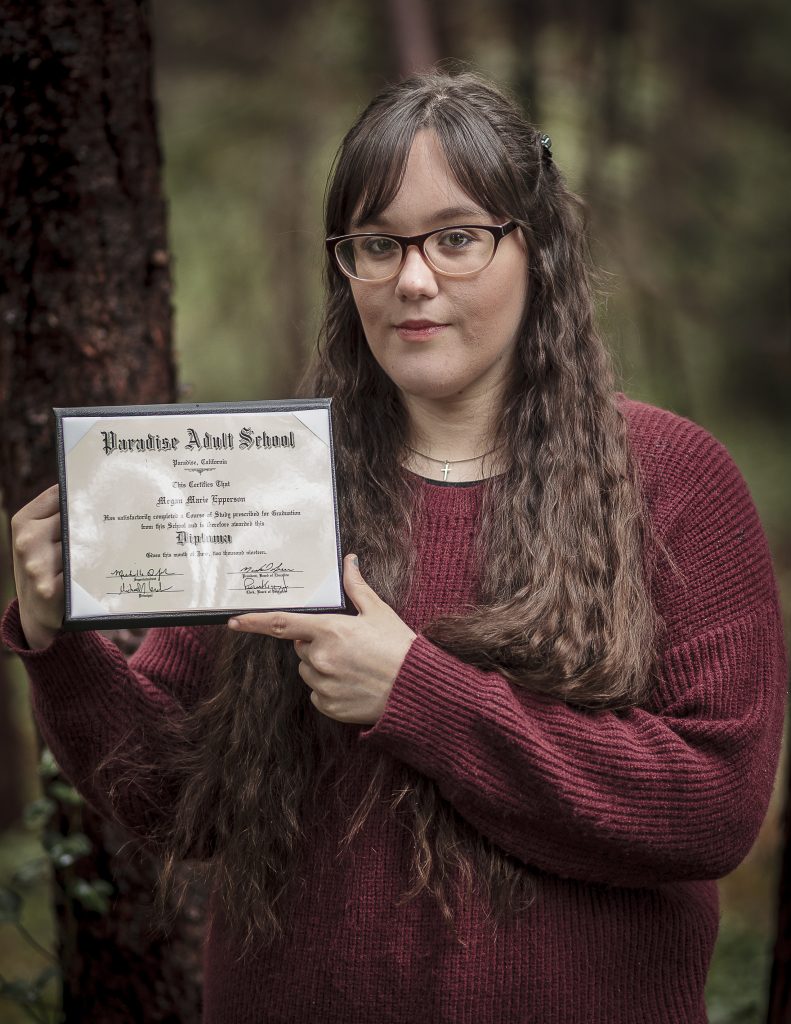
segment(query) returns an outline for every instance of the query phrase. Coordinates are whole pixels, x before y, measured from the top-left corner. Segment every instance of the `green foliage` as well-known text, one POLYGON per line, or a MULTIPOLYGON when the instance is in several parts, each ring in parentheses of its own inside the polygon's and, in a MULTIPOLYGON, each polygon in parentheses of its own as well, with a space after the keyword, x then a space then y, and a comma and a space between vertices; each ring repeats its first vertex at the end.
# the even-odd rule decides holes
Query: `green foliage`
POLYGON ((0 923, 15 923, 19 920, 22 903, 22 898, 18 893, 5 886, 0 886, 0 923))
POLYGON ((17 867, 11 877, 11 886, 17 889, 28 889, 36 885, 49 876, 51 868, 51 860, 47 857, 38 857, 26 861, 17 867))
POLYGON ((46 747, 41 754, 38 769, 39 776, 44 779, 53 779, 59 775, 59 768, 50 750, 46 747))
POLYGON ((720 934, 710 971, 706 991, 706 1000, 710 1024, 764 1024, 766 1012, 766 995, 770 964, 770 952, 765 936, 749 926, 736 915, 728 914, 723 917, 720 934))
POLYGON ((14 1003, 23 1008, 31 1019, 40 1022, 60 1019, 60 1014, 54 1018, 50 1017, 53 1008, 44 1001, 44 992, 50 982, 59 977, 59 970, 55 967, 48 967, 42 970, 33 980, 18 980, 8 982, 0 978, 0 996, 14 1003))
POLYGON ((107 914, 111 908, 109 898, 113 892, 113 885, 102 879, 97 879, 91 882, 81 878, 76 878, 67 888, 67 895, 72 899, 80 903, 85 909, 100 914, 107 914))
POLYGON ((43 797, 29 803, 24 810, 23 819, 25 826, 33 831, 37 831, 42 827, 47 825, 57 808, 56 802, 48 797, 43 797))
POLYGON ((48 793, 56 800, 63 804, 73 807, 77 807, 83 804, 83 799, 77 791, 70 785, 61 781, 54 781, 48 787, 48 793))
POLYGON ((91 852, 91 843, 83 833, 77 833, 64 838, 59 836, 52 837, 47 834, 42 837, 42 842, 54 866, 58 868, 67 868, 72 866, 79 858, 91 852))
POLYGON ((14 927, 19 937, 48 964, 32 978, 0 978, 0 998, 14 1004, 29 1019, 42 1024, 57 1024, 63 1018, 58 1008, 48 1001, 48 989, 60 980, 60 970, 51 952, 40 943, 24 924, 25 894, 57 868, 64 881, 65 896, 90 912, 101 914, 109 914, 114 886, 102 879, 87 879, 77 876, 72 869, 79 860, 91 852, 91 842, 79 831, 64 835, 53 829, 52 824, 57 815, 79 808, 83 802, 76 790, 59 776, 59 770, 49 750, 43 750, 37 772, 45 784, 45 794, 25 807, 24 822, 27 828, 38 833, 45 856, 37 855, 15 866, 9 884, 0 885, 0 926, 14 927))

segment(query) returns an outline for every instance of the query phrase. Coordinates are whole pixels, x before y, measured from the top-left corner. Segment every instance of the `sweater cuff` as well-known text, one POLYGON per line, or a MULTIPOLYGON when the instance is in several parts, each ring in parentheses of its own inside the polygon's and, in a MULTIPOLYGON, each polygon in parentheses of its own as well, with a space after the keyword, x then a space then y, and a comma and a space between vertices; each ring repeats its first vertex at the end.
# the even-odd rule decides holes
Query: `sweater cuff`
POLYGON ((22 628, 18 601, 16 597, 8 606, 0 621, 0 641, 13 653, 26 660, 38 660, 52 653, 58 646, 61 639, 66 636, 65 631, 61 629, 46 648, 31 649, 28 644, 27 639, 22 628))
POLYGON ((66 631, 61 629, 46 648, 30 649, 21 625, 18 600, 14 599, 6 610, 0 622, 0 641, 23 662, 35 691, 37 685, 43 685, 49 694, 55 693, 64 698, 81 697, 84 701, 85 682, 94 663, 106 671, 108 648, 120 659, 124 657, 96 631, 66 631))
POLYGON ((477 718, 476 707, 488 674, 480 672, 433 644, 419 634, 412 644, 395 680, 382 715, 372 727, 360 733, 362 742, 371 743, 428 774, 435 774, 443 760, 442 751, 449 749, 459 751, 459 741, 473 729, 477 718), (477 677, 474 684, 470 677, 471 673, 477 677))

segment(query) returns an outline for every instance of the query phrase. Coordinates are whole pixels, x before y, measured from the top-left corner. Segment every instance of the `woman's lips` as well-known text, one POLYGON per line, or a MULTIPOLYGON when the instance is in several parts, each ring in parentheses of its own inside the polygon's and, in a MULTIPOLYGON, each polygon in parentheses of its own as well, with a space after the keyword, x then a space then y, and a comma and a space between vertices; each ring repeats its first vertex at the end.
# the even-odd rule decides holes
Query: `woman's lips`
POLYGON ((403 340, 416 341, 420 341, 427 340, 434 337, 448 326, 447 324, 437 323, 431 321, 409 320, 396 325, 396 330, 398 334, 403 340))

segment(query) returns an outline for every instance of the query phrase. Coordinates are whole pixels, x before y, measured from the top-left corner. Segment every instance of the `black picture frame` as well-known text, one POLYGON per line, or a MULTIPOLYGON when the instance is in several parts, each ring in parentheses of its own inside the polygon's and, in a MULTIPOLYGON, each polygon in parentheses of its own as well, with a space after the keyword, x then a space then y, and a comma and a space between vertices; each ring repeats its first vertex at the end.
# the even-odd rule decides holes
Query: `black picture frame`
POLYGON ((197 403, 53 408, 56 427, 63 561, 65 609, 63 628, 67 630, 134 628, 225 623, 231 616, 257 610, 279 610, 312 613, 345 611, 346 605, 342 582, 342 557, 338 508, 334 444, 332 432, 331 398, 220 403, 197 403), (65 422, 71 418, 144 420, 148 417, 171 416, 185 421, 188 417, 237 414, 297 413, 311 410, 326 410, 331 483, 332 513, 334 520, 335 559, 339 584, 338 602, 317 605, 297 606, 285 604, 276 608, 268 604, 265 608, 237 607, 210 608, 129 612, 86 615, 76 615, 74 611, 67 460, 64 439, 65 422))

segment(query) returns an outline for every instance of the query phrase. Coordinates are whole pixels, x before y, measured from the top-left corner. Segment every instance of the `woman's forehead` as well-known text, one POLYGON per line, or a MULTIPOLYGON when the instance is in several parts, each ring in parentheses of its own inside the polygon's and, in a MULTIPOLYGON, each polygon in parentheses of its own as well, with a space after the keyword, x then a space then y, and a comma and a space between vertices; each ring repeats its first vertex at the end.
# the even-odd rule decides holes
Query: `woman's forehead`
POLYGON ((353 218, 353 229, 362 224, 396 230, 397 226, 405 222, 425 224, 429 222, 462 222, 470 218, 477 219, 488 216, 487 211, 464 191, 453 173, 441 145, 432 131, 422 130, 416 135, 409 152, 398 189, 390 202, 361 221, 363 200, 357 204, 353 218))

